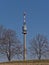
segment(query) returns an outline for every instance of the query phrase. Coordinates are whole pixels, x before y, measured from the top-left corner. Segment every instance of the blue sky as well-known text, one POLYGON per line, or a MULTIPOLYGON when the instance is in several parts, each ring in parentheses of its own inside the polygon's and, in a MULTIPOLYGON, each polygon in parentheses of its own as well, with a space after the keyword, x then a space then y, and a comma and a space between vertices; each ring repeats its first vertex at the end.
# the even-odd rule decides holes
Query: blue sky
POLYGON ((35 36, 37 35, 35 34, 41 33, 39 34, 43 34, 47 37, 48 37, 49 40, 49 0, 0 0, 0 25, 2 25, 7 28, 9 28, 15 30, 16 30, 18 36, 22 43, 23 41, 22 29, 23 21, 23 12, 26 11, 26 20, 27 26, 28 30, 27 28, 28 31, 27 34, 28 32, 27 37, 27 46, 28 44, 29 39, 30 40, 35 36))

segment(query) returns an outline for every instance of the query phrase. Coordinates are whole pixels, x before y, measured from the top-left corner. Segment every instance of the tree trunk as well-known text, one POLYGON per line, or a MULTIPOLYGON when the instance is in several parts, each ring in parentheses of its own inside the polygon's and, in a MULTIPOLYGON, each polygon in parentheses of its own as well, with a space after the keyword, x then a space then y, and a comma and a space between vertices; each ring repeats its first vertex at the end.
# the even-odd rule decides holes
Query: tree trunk
POLYGON ((8 57, 8 61, 10 62, 11 61, 10 54, 8 57))

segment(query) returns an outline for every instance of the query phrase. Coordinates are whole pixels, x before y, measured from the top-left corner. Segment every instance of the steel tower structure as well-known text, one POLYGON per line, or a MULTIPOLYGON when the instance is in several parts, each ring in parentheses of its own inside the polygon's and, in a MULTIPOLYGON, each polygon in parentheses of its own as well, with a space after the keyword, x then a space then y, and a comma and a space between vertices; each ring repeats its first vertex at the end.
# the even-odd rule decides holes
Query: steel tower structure
POLYGON ((26 60, 26 36, 27 32, 26 21, 26 13, 24 11, 24 20, 22 28, 23 33, 22 31, 23 35, 23 60, 26 60))

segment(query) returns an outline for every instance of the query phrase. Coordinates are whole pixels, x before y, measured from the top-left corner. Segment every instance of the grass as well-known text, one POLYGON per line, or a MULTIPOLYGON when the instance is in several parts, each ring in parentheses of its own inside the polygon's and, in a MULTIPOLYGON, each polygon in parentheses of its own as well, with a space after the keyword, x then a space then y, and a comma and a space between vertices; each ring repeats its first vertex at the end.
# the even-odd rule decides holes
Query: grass
POLYGON ((16 61, 4 62, 0 62, 0 64, 3 63, 49 63, 49 60, 27 60, 23 61, 16 61))

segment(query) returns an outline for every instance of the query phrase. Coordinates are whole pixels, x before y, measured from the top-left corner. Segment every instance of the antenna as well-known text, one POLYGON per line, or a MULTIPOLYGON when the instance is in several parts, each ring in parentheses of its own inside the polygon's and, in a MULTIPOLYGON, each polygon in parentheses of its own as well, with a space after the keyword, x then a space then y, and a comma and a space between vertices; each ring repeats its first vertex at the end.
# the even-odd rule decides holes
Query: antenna
POLYGON ((26 12, 24 12, 24 20, 22 29, 23 33, 23 49, 24 47, 23 54, 23 60, 26 60, 26 36, 27 32, 26 21, 26 12))

